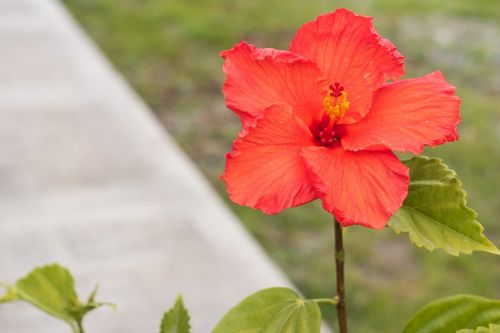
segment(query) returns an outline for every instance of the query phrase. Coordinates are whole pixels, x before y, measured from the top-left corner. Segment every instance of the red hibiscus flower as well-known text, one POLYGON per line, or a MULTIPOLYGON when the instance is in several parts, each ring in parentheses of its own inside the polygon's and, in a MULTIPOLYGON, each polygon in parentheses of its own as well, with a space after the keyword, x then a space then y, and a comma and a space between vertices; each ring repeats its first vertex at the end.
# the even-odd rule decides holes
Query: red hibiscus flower
POLYGON ((222 53, 226 78, 223 88, 227 106, 241 118, 243 128, 227 158, 226 170, 223 176, 230 198, 236 203, 259 209, 267 214, 275 214, 286 208, 298 206, 319 198, 327 210, 344 226, 359 224, 380 230, 401 205, 407 194, 409 183, 409 171, 390 150, 418 153, 426 146, 435 146, 458 138, 456 129, 459 122, 459 99, 439 71, 414 79, 398 80, 404 73, 402 56, 390 41, 381 38, 374 28, 370 17, 360 16, 345 9, 338 9, 302 26, 294 38, 288 51, 265 48, 261 49, 243 42, 222 53))

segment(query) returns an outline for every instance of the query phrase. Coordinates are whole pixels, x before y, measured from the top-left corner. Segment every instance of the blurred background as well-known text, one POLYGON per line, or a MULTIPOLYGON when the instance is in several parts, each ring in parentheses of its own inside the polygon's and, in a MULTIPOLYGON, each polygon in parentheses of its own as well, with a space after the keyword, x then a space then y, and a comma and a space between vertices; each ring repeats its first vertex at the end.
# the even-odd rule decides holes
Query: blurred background
MULTIPOLYGON (((441 69, 462 100, 462 123, 460 127, 461 141, 425 151, 425 155, 442 157, 450 167, 456 170, 468 193, 468 205, 478 211, 480 222, 485 226, 487 235, 496 245, 500 245, 500 195, 498 189, 500 182, 500 29, 500 2, 495 0, 457 0, 453 1, 419 0, 326 1, 272 0, 63 0, 66 6, 113 63, 155 112, 158 118, 204 173, 213 186, 228 203, 277 264, 307 297, 323 297, 334 292, 333 254, 333 231, 330 217, 316 202, 272 217, 228 202, 223 184, 218 178, 224 167, 224 157, 240 127, 238 119, 225 108, 221 87, 224 78, 218 53, 243 39, 258 46, 286 49, 296 30, 301 24, 337 7, 345 7, 364 15, 374 16, 376 27, 383 36, 390 39, 405 57, 406 77, 420 76, 436 69, 441 69)), ((422 305, 436 298, 455 293, 469 293, 500 298, 500 267, 498 257, 481 253, 452 257, 439 250, 433 253, 412 246, 405 235, 396 235, 391 230, 377 231, 351 227, 346 233, 348 311, 353 332, 397 332, 402 328, 404 321, 422 305)), ((324 309, 330 317, 334 314, 324 309)))

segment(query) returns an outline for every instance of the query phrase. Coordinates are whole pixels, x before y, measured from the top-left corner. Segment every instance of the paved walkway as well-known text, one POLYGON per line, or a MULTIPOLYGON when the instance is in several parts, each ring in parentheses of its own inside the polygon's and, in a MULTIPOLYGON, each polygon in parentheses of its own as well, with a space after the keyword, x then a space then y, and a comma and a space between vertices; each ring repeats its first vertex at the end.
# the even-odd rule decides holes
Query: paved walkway
MULTIPOLYGON (((54 0, 0 0, 0 280, 11 281, 29 271, 33 266, 51 262, 60 262, 73 270, 81 296, 86 297, 96 282, 101 285, 100 299, 116 302, 119 306, 117 311, 102 309, 90 315, 86 322, 87 332, 106 333, 136 333, 157 332, 162 312, 172 304, 177 293, 182 292, 191 312, 193 333, 208 333, 221 315, 244 296, 259 289, 289 283, 242 228, 237 220, 143 104, 76 25, 59 3, 54 0)), ((69 332, 65 325, 22 303, 0 305, 0 333, 58 333, 69 332)))

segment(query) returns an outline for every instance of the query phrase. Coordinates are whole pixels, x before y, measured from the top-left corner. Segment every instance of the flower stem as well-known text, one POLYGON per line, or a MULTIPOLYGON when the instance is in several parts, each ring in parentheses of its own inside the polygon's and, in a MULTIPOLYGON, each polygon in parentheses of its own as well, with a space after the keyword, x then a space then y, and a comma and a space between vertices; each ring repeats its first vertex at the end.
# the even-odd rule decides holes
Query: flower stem
POLYGON ((333 298, 338 300, 337 307, 337 312, 339 328, 340 333, 348 333, 347 326, 345 298, 344 273, 345 252, 343 246, 343 231, 341 225, 334 219, 335 248, 336 279, 337 287, 337 295, 333 298))

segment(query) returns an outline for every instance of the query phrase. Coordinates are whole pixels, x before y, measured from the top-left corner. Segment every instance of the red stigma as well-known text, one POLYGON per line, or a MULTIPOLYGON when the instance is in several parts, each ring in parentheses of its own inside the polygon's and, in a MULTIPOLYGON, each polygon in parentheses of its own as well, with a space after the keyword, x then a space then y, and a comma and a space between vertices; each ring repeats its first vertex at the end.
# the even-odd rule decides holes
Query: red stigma
POLYGON ((335 97, 340 97, 344 89, 344 87, 342 86, 340 86, 339 82, 335 82, 334 85, 330 85, 329 88, 331 91, 330 96, 335 97))

